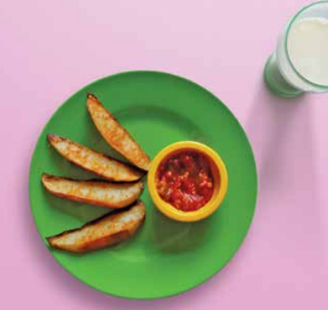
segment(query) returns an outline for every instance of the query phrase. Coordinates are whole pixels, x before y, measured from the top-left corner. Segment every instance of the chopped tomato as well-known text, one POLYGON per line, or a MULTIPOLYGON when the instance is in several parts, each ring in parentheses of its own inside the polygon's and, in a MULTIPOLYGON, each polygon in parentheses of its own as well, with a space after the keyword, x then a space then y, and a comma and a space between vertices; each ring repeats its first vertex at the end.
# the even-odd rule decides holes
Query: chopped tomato
POLYGON ((213 194, 213 178, 209 160, 206 155, 199 152, 191 150, 185 150, 167 157, 161 162, 157 171, 156 180, 156 184, 157 190, 161 198, 176 208, 183 211, 194 211, 199 209, 205 205, 211 198, 213 194))

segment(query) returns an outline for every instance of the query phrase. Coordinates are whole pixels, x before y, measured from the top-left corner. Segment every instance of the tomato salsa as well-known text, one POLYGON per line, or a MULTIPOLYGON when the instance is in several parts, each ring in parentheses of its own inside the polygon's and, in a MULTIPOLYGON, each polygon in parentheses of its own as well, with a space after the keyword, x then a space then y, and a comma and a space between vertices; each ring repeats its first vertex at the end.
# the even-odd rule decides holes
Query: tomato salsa
POLYGON ((206 204, 211 198, 213 194, 213 178, 210 163, 210 159, 205 155, 197 151, 191 150, 183 150, 178 153, 170 155, 161 162, 157 171, 156 178, 156 187, 159 194, 162 199, 178 209, 186 212, 198 210, 206 204))

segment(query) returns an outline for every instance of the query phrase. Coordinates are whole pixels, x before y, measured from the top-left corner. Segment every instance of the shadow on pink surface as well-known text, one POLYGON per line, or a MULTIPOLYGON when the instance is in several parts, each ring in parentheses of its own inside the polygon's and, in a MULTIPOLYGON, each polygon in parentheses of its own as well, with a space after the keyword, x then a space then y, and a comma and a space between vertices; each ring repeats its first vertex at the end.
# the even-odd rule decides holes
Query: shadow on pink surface
POLYGON ((258 205, 262 210, 257 210, 261 215, 262 222, 258 225, 267 225, 267 231, 271 230, 271 236, 272 240, 268 240, 268 247, 277 246, 270 251, 285 251, 286 257, 298 259, 296 266, 310 268, 314 261, 321 262, 324 258, 324 243, 322 239, 322 231, 318 198, 318 177, 316 169, 316 150, 313 127, 314 105, 310 103, 310 94, 291 99, 278 98, 272 95, 261 82, 257 93, 254 97, 246 125, 246 129, 255 153, 259 177, 259 190, 258 205))

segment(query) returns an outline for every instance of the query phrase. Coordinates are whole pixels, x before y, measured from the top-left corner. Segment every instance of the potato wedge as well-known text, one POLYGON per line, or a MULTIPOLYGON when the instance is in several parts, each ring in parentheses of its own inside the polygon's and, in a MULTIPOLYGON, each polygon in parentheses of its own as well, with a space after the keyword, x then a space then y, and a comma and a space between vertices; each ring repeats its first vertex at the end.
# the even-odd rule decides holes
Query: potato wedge
POLYGON ((47 137, 50 143, 63 157, 80 167, 96 174, 106 179, 113 181, 124 181, 126 182, 135 181, 141 178, 143 174, 143 172, 117 160, 105 155, 92 150, 73 141, 50 133, 47 137))
POLYGON ((109 111, 105 109, 101 102, 92 94, 88 94, 87 99, 87 107, 93 121, 96 127, 104 139, 117 151, 121 154, 132 163, 141 169, 148 171, 150 166, 151 162, 150 158, 145 154, 141 148, 126 130, 115 118, 109 111))
POLYGON ((97 181, 82 181, 45 174, 43 174, 41 179, 44 186, 51 193, 59 197, 106 207, 117 208, 122 208, 127 206, 136 201, 140 195, 143 189, 143 182, 125 183, 113 183, 97 181))
POLYGON ((58 235, 46 238, 50 245, 55 248, 70 252, 81 253, 103 248, 109 246, 117 244, 127 239, 131 236, 134 235, 143 222, 145 217, 145 207, 143 202, 139 201, 135 205, 128 209, 117 210, 100 218, 86 224, 80 228, 66 231, 58 235))

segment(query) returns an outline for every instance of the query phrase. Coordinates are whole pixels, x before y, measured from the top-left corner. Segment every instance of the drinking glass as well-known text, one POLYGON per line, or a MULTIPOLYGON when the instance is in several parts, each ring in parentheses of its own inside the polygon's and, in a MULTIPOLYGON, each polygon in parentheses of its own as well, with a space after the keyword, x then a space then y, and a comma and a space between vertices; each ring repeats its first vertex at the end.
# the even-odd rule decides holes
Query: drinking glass
MULTIPOLYGON (((264 71, 264 79, 269 89, 276 95, 284 97, 295 97, 305 92, 328 92, 328 84, 324 85, 316 83, 307 78, 299 72, 293 63, 288 46, 288 42, 290 31, 295 24, 306 18, 318 18, 328 20, 328 1, 319 1, 311 4, 303 8, 290 19, 279 37, 277 46, 275 51, 267 60, 264 71)), ((328 54, 327 56, 327 62, 328 60, 328 54)))

